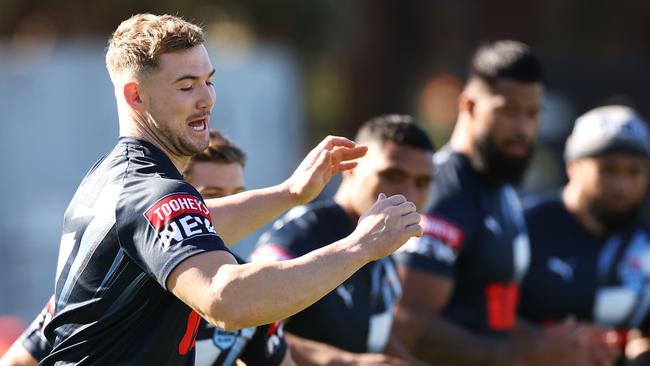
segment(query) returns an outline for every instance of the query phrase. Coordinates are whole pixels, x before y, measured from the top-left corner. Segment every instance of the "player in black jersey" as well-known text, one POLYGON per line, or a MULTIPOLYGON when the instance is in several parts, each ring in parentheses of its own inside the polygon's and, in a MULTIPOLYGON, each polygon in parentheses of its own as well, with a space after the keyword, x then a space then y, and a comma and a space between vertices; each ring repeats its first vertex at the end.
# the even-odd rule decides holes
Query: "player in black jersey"
MULTIPOLYGON (((281 323, 276 323, 264 326, 228 332, 202 321, 197 333, 197 365, 209 365, 232 366, 239 356, 248 366, 260 365, 269 366, 290 363, 281 323)), ((204 199, 219 198, 244 191, 244 170, 246 159, 245 153, 217 131, 210 131, 210 143, 208 148, 192 157, 184 169, 183 174, 186 181, 196 188, 204 199)), ((50 353, 52 347, 47 341, 43 333, 44 326, 51 320, 54 310, 54 301, 52 297, 44 309, 14 344, 11 350, 0 361, 1 366, 35 366, 50 353)), ((243 263, 238 257, 238 262, 243 263)))
POLYGON ((582 354, 576 342, 569 343, 534 333, 525 337, 516 317, 520 283, 527 269, 529 261, 529 244, 519 200, 512 186, 521 180, 532 152, 538 128, 543 90, 542 66, 527 45, 513 41, 498 41, 481 46, 473 57, 468 80, 459 99, 459 117, 449 144, 435 155, 436 180, 432 187, 432 201, 423 220, 424 236, 418 240, 411 240, 396 254, 403 283, 403 296, 397 308, 395 328, 397 333, 416 355, 434 364, 452 365, 547 365, 551 363, 577 365, 582 354))
MULTIPOLYGON (((531 243, 532 262, 522 288, 521 315, 537 324, 544 325, 558 323, 569 317, 582 321, 619 330, 621 347, 629 343, 626 354, 628 359, 637 359, 638 364, 650 364, 650 316, 650 232, 641 218, 640 209, 647 192, 649 180, 650 137, 646 123, 630 108, 619 106, 607 106, 594 109, 578 118, 565 150, 569 181, 562 191, 533 197, 526 200, 525 215, 531 243), (627 330, 638 329, 642 336, 628 342, 627 330)), ((610 364, 616 355, 615 349, 602 346, 602 351, 610 353, 610 364)))
POLYGON ((347 237, 333 244, 296 259, 277 263, 238 264, 225 246, 235 242, 289 208, 316 198, 333 173, 355 167, 353 160, 364 155, 367 149, 345 138, 328 137, 309 153, 290 178, 277 186, 245 192, 222 198, 204 201, 193 187, 182 180, 181 170, 191 156, 208 146, 208 124, 215 97, 211 79, 215 71, 203 44, 203 34, 200 28, 177 17, 139 14, 123 22, 114 33, 109 43, 106 59, 117 101, 121 137, 112 151, 93 166, 80 185, 65 214, 56 279, 54 316, 44 330, 54 349, 41 363, 45 365, 94 364, 184 365, 194 364, 195 336, 202 317, 227 331, 271 323, 304 309, 337 286, 365 264, 390 254, 408 238, 421 232, 415 206, 403 197, 379 195, 378 200, 361 218, 356 230, 347 237))
MULTIPOLYGON (((356 168, 344 173, 342 182, 333 200, 321 201, 292 209, 273 225, 273 229, 262 236, 252 257, 252 261, 284 260, 295 258, 323 247, 348 235, 354 230, 359 216, 370 207, 378 193, 402 194, 421 208, 426 202, 428 189, 433 175, 432 153, 433 145, 425 132, 413 122, 411 117, 402 115, 386 115, 367 121, 360 129, 355 140, 369 147, 367 155, 359 160, 356 168)), ((401 290, 392 258, 384 258, 366 265, 330 293, 308 308, 292 316, 286 324, 287 338, 293 357, 299 365, 328 365, 332 364, 351 365, 404 365, 404 361, 380 353, 385 352, 409 361, 415 361, 410 354, 403 352, 397 340, 390 337, 394 304, 401 290)))

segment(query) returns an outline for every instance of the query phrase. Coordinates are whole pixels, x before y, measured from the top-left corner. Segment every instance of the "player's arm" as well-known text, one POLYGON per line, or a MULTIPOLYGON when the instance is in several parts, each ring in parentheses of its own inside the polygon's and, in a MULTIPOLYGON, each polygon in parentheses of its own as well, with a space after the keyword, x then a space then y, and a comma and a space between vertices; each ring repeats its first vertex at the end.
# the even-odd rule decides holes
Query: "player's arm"
POLYGON ((30 325, 12 345, 2 358, 0 358, 0 366, 35 366, 39 364, 40 360, 50 353, 51 347, 43 335, 43 330, 51 317, 54 310, 54 299, 52 296, 38 316, 34 319, 30 325))
POLYGON ((626 365, 637 366, 650 365, 650 337, 647 333, 639 329, 630 331, 628 342, 625 346, 625 357, 627 361, 626 365))
POLYGON ((393 331, 406 347, 412 351, 419 358, 432 363, 466 365, 506 365, 511 364, 507 360, 511 355, 506 354, 501 344, 495 341, 478 336, 443 318, 440 313, 447 303, 454 288, 454 283, 452 279, 403 266, 399 266, 399 271, 402 282, 402 297, 395 310, 395 319, 393 331))
POLYGON ((26 348, 22 346, 21 337, 12 344, 12 345, 2 358, 0 358, 0 366, 37 366, 39 362, 28 352, 26 348))
POLYGON ((373 207, 361 218, 357 227, 350 236, 300 257, 280 262, 236 264, 232 256, 224 251, 211 251, 189 257, 174 268, 166 281, 166 287, 179 298, 193 308, 207 320, 225 329, 234 329, 270 323, 277 320, 287 318, 310 305, 331 291, 366 263, 383 257, 393 252, 411 236, 420 235, 419 216, 415 211, 415 206, 402 196, 394 196, 386 198, 382 195, 373 207))
POLYGON ((205 201, 214 220, 214 225, 224 242, 228 245, 233 244, 293 206, 309 202, 317 196, 333 175, 341 171, 353 168, 356 164, 353 160, 363 156, 368 149, 364 146, 357 146, 354 142, 342 137, 329 136, 310 152, 289 179, 282 183, 272 187, 248 191, 226 197, 208 200, 205 201))
POLYGON ((406 362, 390 356, 382 354, 363 353, 363 354, 349 352, 327 344, 304 338, 289 333, 285 333, 292 356, 298 365, 305 366, 332 365, 342 366, 363 365, 402 365, 407 366, 406 362))
POLYGON ((403 360, 410 366, 424 366, 428 365, 415 357, 395 334, 391 329, 390 337, 384 351, 385 354, 393 356, 403 360))
POLYGON ((471 332, 439 315, 450 297, 454 287, 454 280, 413 268, 400 267, 399 272, 403 282, 403 296, 396 309, 395 323, 394 327, 396 334, 413 353, 422 360, 433 363, 461 365, 492 365, 496 366, 543 365, 594 365, 592 355, 585 351, 585 345, 581 343, 584 338, 580 333, 580 328, 576 325, 567 326, 563 330, 555 332, 544 332, 527 327, 523 329, 519 326, 511 337, 495 339, 471 332))

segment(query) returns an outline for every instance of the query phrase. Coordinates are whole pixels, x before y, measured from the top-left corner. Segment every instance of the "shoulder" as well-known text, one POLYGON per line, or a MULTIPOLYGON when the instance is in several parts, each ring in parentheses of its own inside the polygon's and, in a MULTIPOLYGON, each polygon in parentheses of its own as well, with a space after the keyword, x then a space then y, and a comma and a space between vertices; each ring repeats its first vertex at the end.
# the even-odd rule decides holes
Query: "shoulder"
POLYGON ((349 219, 341 207, 332 201, 319 201, 312 204, 295 207, 273 223, 272 228, 261 236, 258 242, 258 246, 251 258, 254 262, 266 257, 271 257, 276 260, 287 259, 299 256, 319 248, 325 244, 338 240, 337 237, 346 234, 341 229, 351 227, 349 219))
POLYGON ((471 166, 467 158, 460 154, 448 148, 445 148, 434 155, 434 162, 436 170, 435 174, 435 178, 430 191, 431 194, 429 207, 435 209, 440 206, 451 205, 458 208, 463 207, 465 208, 474 206, 478 203, 475 198, 479 192, 479 188, 476 173, 471 166))
POLYGON ((562 212, 564 208, 560 193, 556 191, 552 192, 548 192, 527 196, 522 201, 524 216, 527 222, 535 222, 540 220, 545 221, 552 218, 558 218, 557 214, 562 212))

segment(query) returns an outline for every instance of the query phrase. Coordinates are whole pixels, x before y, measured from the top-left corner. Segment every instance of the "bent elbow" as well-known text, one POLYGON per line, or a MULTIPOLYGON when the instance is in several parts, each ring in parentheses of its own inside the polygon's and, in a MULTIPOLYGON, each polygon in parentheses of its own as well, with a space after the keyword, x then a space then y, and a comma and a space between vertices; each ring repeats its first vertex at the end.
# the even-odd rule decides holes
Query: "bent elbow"
POLYGON ((247 327, 244 323, 245 319, 241 311, 239 311, 231 304, 225 301, 216 300, 211 306, 209 314, 206 314, 207 320, 223 330, 230 331, 241 329, 247 327))
POLYGON ((206 317, 208 321, 221 328, 228 331, 241 329, 247 327, 246 320, 247 320, 244 307, 239 305, 234 295, 233 291, 228 290, 233 285, 231 281, 213 281, 210 291, 210 300, 208 308, 206 312, 206 317))

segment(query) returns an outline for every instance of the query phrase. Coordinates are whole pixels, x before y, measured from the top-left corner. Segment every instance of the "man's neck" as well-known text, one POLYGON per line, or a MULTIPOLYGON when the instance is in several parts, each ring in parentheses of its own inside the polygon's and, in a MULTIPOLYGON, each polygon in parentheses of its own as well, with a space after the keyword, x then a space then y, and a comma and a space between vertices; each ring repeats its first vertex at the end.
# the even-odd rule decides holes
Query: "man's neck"
POLYGON ((590 212, 586 203, 587 201, 583 199, 579 187, 574 186, 569 183, 564 188, 562 192, 562 200, 568 212, 574 216, 575 216, 579 223, 590 233, 596 236, 601 236, 606 234, 606 230, 590 212))
POLYGON ((351 222, 353 227, 356 227, 358 221, 360 217, 360 214, 356 212, 352 204, 348 193, 344 186, 343 182, 336 193, 334 197, 334 201, 340 206, 341 206, 346 213, 351 222))
POLYGON ((140 120, 140 116, 134 118, 130 116, 122 118, 120 115, 120 137, 131 137, 149 142, 158 148, 168 157, 179 172, 182 172, 190 158, 189 156, 178 155, 173 153, 159 136, 150 126, 151 125, 140 120))

